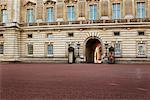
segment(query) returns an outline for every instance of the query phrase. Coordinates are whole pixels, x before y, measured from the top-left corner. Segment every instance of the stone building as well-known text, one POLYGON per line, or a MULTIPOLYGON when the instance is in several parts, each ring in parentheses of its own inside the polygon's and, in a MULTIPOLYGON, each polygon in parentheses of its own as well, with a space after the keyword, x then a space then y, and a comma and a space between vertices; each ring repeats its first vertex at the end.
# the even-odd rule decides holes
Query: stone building
POLYGON ((0 61, 11 61, 34 62, 40 62, 63 63, 68 63, 69 48, 72 48, 73 52, 73 60, 79 62, 94 63, 95 55, 97 53, 93 53, 99 44, 99 59, 101 62, 105 62, 109 56, 109 48, 112 47, 114 48, 114 52, 115 58, 116 63, 146 63, 150 62, 150 0, 58 0, 56 1, 50 0, 0 0, 0 61))

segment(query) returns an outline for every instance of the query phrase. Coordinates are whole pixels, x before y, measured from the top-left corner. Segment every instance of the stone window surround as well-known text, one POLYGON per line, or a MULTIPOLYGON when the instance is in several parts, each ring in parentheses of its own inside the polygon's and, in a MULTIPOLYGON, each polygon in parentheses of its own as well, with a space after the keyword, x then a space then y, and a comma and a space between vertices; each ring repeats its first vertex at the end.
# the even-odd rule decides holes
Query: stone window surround
POLYGON ((68 8, 69 6, 73 6, 74 7, 75 17, 75 22, 77 19, 78 14, 77 11, 77 5, 72 3, 68 4, 66 4, 65 9, 65 15, 64 13, 65 17, 65 20, 68 21, 68 8))
MULTIPOLYGON (((115 50, 115 44, 118 43, 120 44, 120 55, 115 55, 116 58, 118 58, 122 57, 122 45, 121 47, 122 42, 120 41, 119 41, 115 40, 117 41, 112 41, 112 45, 114 48, 115 50)), ((114 52, 115 54, 115 51, 114 52)))
POLYGON ((136 41, 136 57, 139 58, 141 57, 144 58, 142 57, 146 58, 147 56, 147 42, 142 40, 138 41, 136 41), (139 55, 138 52, 138 48, 139 44, 144 44, 145 46, 144 50, 145 48, 145 55, 139 55))
POLYGON ((2 50, 3 50, 1 54, 0 52, 0 55, 4 55, 4 42, 0 42, 0 46, 1 44, 3 48, 2 50))
MULTIPOLYGON (((1 4, 0 7, 0 15, 2 15, 2 10, 7 10, 7 4, 1 4)), ((2 20, 2 16, 0 16, 0 22, 2 22, 3 18, 2 20)), ((7 12, 7 18, 8 16, 8 10, 7 12)), ((7 19, 8 21, 8 18, 7 19)))
POLYGON ((112 19, 113 15, 113 4, 120 4, 120 18, 122 19, 124 17, 123 14, 124 10, 123 5, 122 7, 123 1, 121 0, 116 0, 118 1, 113 0, 110 4, 112 5, 110 5, 111 9, 111 14, 110 15, 112 19))
POLYGON ((34 53, 34 46, 32 42, 30 42, 26 44, 26 54, 28 57, 32 57, 34 53), (33 54, 29 54, 28 49, 28 45, 33 45, 33 54))
POLYGON ((44 4, 43 15, 43 20, 46 21, 47 21, 47 15, 48 17, 47 13, 47 9, 51 7, 53 8, 53 14, 54 12, 53 18, 54 16, 54 22, 56 19, 56 10, 55 6, 56 8, 55 3, 52 3, 48 2, 50 3, 46 3, 44 4))
POLYGON ((54 50, 54 42, 45 42, 45 56, 48 57, 54 57, 54 51, 53 54, 48 54, 48 45, 53 45, 53 52, 54 50))
POLYGON ((99 7, 100 9, 98 2, 89 2, 88 4, 88 8, 86 9, 88 9, 85 14, 86 15, 86 19, 90 19, 90 5, 96 5, 97 9, 97 15, 96 13, 97 17, 96 15, 96 20, 99 19, 99 15, 100 17, 99 12, 99 7))
POLYGON ((25 17, 24 15, 26 24, 28 22, 27 19, 27 10, 29 9, 33 9, 33 17, 34 21, 33 22, 37 21, 36 20, 36 12, 37 12, 35 8, 35 4, 30 3, 26 5, 25 6, 25 17))
POLYGON ((145 0, 138 0, 140 1, 136 0, 135 5, 135 9, 136 7, 135 12, 135 17, 138 18, 137 13, 137 3, 144 3, 145 5, 145 17, 144 18, 147 16, 147 9, 146 8, 149 8, 147 6, 147 2, 146 4, 145 0))

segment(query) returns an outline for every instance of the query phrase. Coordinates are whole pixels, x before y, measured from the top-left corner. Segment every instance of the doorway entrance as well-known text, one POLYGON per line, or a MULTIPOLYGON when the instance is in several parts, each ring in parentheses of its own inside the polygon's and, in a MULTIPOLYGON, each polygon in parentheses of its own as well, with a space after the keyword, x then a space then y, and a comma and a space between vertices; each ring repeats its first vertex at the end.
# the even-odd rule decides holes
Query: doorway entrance
POLYGON ((102 51, 101 42, 97 39, 89 39, 86 44, 86 62, 89 63, 101 63, 101 57, 102 51))

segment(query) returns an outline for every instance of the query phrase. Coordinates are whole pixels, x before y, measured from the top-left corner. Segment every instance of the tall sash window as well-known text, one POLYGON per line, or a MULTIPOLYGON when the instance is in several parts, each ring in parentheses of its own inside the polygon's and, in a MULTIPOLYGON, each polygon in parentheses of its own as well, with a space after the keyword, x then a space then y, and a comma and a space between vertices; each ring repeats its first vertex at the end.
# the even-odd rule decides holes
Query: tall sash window
POLYGON ((4 45, 2 44, 0 44, 0 54, 3 54, 4 50, 4 45))
POLYGON ((32 55, 33 53, 33 45, 32 44, 28 44, 28 55, 32 55))
POLYGON ((116 58, 117 56, 121 56, 121 47, 119 41, 118 43, 116 42, 114 46, 115 48, 115 54, 116 58))
POLYGON ((144 18, 145 16, 145 2, 137 2, 137 18, 144 18))
POLYGON ((27 21, 28 23, 32 23, 34 20, 33 13, 33 9, 27 9, 27 21))
POLYGON ((47 21, 49 22, 53 22, 54 20, 54 14, 53 7, 49 7, 51 8, 47 8, 47 21))
POLYGON ((7 10, 6 9, 2 9, 2 23, 7 23, 8 21, 8 17, 7 10))
POLYGON ((138 56, 145 56, 146 54, 146 47, 145 43, 138 43, 138 56))
POLYGON ((48 55, 53 55, 53 44, 48 44, 48 55))
POLYGON ((90 18, 88 19, 92 20, 96 20, 97 18, 97 5, 90 5, 90 18))
POLYGON ((120 3, 113 3, 112 8, 113 12, 112 10, 112 18, 115 19, 120 19, 121 17, 121 10, 120 3))
POLYGON ((68 17, 68 21, 71 21, 75 20, 75 11, 74 6, 68 6, 68 12, 67 13, 68 17))

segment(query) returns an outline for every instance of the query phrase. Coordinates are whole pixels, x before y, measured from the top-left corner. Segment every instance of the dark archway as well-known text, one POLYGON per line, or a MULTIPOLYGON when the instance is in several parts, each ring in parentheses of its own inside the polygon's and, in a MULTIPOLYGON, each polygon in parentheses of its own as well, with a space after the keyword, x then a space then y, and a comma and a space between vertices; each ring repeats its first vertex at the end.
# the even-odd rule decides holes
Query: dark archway
MULTIPOLYGON (((86 62, 89 63, 94 63, 94 56, 95 50, 97 46, 97 45, 101 45, 101 42, 97 39, 89 39, 86 44, 86 62)), ((100 50, 100 52, 101 52, 101 51, 100 50)))

